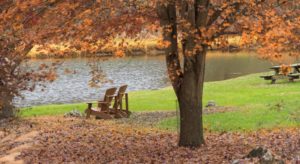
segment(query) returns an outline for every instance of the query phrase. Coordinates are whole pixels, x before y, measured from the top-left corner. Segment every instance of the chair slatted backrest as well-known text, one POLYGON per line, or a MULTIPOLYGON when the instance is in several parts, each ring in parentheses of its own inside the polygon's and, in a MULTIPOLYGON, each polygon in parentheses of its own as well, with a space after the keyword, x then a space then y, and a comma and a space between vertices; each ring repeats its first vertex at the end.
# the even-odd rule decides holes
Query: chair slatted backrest
POLYGON ((122 99, 126 92, 126 90, 128 86, 129 85, 122 85, 119 89, 117 95, 116 100, 114 104, 113 108, 116 108, 114 109, 118 108, 118 106, 122 103, 122 99))
POLYGON ((104 101, 108 103, 108 105, 109 107, 111 103, 114 98, 115 94, 117 90, 117 89, 118 88, 115 87, 107 89, 105 94, 104 101))

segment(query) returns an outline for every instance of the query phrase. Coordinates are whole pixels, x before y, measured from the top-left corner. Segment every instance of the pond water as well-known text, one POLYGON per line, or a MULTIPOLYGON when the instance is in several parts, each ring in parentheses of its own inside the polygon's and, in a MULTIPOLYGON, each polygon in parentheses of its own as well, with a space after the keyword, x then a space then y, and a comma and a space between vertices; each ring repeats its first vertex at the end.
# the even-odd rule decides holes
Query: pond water
MULTIPOLYGON (((70 103, 81 102, 92 100, 96 100, 103 92, 107 88, 113 86, 119 86, 122 84, 128 84, 129 86, 128 90, 131 91, 138 90, 157 89, 166 87, 170 85, 167 77, 165 60, 164 56, 142 56, 138 57, 127 57, 119 59, 112 59, 104 61, 100 63, 102 69, 113 82, 104 84, 99 88, 90 88, 88 85, 90 68, 87 64, 90 59, 77 58, 71 59, 65 59, 62 65, 58 70, 59 78, 52 83, 49 83, 44 91, 38 89, 33 92, 24 92, 22 93, 25 99, 16 99, 14 103, 18 106, 28 106, 46 104, 70 103), (64 72, 65 68, 76 71, 76 74, 65 74, 64 72)), ((255 53, 247 52, 228 53, 220 52, 208 52, 205 81, 216 81, 228 79, 252 73, 268 71, 268 69, 272 64, 267 61, 261 60, 255 57, 255 53)), ((48 60, 33 60, 29 62, 33 67, 43 63, 51 62, 48 60)))

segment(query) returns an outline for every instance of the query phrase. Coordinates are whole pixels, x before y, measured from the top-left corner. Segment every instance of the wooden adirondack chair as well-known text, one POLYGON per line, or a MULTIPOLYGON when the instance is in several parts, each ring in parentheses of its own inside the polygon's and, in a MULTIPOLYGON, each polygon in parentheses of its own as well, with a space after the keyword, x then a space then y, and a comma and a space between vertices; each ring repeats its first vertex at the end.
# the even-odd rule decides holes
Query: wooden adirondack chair
POLYGON ((128 93, 126 93, 126 88, 127 90, 128 85, 124 85, 120 87, 116 96, 115 95, 115 99, 113 107, 111 110, 115 115, 116 118, 130 117, 128 116, 132 113, 129 111, 128 102, 128 93), (125 95, 125 104, 126 106, 124 111, 123 109, 123 98, 125 95))
POLYGON ((110 107, 113 99, 114 99, 117 88, 109 88, 111 89, 107 89, 103 100, 99 101, 97 107, 95 108, 92 107, 93 103, 87 103, 88 105, 88 107, 85 112, 86 112, 86 118, 90 118, 90 115, 94 115, 98 118, 105 119, 112 119, 113 117, 110 112, 110 107))

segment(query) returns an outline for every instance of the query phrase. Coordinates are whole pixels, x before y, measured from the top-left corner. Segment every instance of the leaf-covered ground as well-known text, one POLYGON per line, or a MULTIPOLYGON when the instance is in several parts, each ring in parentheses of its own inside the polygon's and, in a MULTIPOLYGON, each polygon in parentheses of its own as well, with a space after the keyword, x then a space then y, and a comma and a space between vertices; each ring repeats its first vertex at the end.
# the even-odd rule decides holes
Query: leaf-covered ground
POLYGON ((120 124, 120 122, 99 120, 89 120, 74 118, 65 118, 57 116, 55 117, 46 117, 30 118, 19 120, 8 120, 0 121, 0 163, 4 162, 47 163, 122 163, 197 163, 201 162, 206 163, 230 163, 236 159, 241 159, 257 146, 262 146, 272 150, 272 152, 287 162, 295 162, 300 156, 300 129, 278 129, 248 133, 206 133, 206 144, 198 149, 190 149, 177 147, 177 133, 162 131, 154 128, 140 127, 136 127, 132 124, 120 124))
MULTIPOLYGON (((125 124, 130 124, 136 126, 156 127, 157 127, 160 122, 166 119, 174 118, 176 117, 177 119, 179 115, 179 111, 156 111, 152 112, 133 112, 129 118, 120 119, 116 120, 116 123, 125 124)), ((237 109, 233 107, 226 107, 216 106, 214 107, 204 108, 203 110, 203 114, 208 115, 206 114, 222 113, 234 111, 237 109)))

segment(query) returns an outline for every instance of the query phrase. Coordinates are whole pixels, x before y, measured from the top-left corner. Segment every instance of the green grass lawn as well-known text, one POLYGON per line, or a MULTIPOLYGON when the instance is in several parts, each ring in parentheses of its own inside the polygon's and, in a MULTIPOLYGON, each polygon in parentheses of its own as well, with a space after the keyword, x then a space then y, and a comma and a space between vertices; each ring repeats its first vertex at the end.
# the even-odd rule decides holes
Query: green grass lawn
MULTIPOLYGON (((207 115, 204 116, 204 126, 207 130, 218 131, 233 131, 254 130, 262 128, 269 128, 291 126, 296 126, 300 125, 300 82, 291 83, 286 80, 279 81, 279 83, 272 85, 268 82, 259 78, 260 74, 254 74, 234 79, 222 81, 205 83, 204 96, 204 105, 210 100, 214 100, 218 106, 224 106, 233 107, 237 109, 236 111, 223 113, 219 113, 207 115)), ((129 92, 129 103, 130 110, 134 112, 143 111, 151 111, 174 110, 176 109, 176 98, 171 88, 165 88, 165 89, 146 91, 129 92)), ((62 105, 48 105, 22 109, 20 113, 22 117, 46 115, 56 115, 63 114, 73 109, 77 109, 83 112, 86 107, 86 104, 64 104, 62 105)), ((175 130, 177 126, 177 118, 170 118, 159 123, 159 127, 175 130)))

